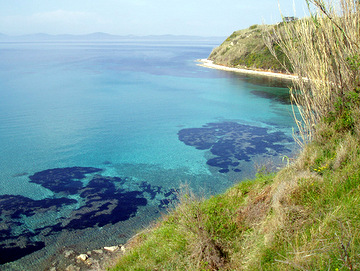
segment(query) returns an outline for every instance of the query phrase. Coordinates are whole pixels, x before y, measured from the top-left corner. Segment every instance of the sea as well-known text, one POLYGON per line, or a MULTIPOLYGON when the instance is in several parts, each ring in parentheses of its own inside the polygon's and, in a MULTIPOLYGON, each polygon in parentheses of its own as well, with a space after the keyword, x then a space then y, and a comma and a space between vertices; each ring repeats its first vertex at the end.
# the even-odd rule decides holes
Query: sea
POLYGON ((207 58, 213 48, 219 45, 221 41, 209 40, 123 40, 119 41, 76 41, 0 42, 0 270, 45 270, 68 249, 81 253, 104 247, 123 244, 132 236, 150 225, 175 206, 181 193, 190 189, 201 198, 224 192, 236 183, 255 176, 258 171, 272 171, 286 165, 286 160, 297 152, 292 135, 295 125, 288 92, 289 82, 205 68, 198 65, 197 59, 207 58))

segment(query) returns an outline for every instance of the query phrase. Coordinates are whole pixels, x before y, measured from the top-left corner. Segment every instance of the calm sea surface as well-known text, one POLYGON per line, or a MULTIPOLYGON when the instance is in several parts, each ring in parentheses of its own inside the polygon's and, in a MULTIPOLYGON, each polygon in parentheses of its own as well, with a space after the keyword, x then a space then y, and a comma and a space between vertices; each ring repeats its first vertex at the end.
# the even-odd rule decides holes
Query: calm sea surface
POLYGON ((287 89, 278 87, 279 83, 196 66, 195 59, 206 58, 217 44, 209 42, 148 42, 122 42, 0 43, 0 270, 40 270, 46 267, 50 256, 61 255, 63 247, 71 247, 75 252, 83 253, 89 250, 122 243, 163 212, 175 201, 180 185, 186 183, 196 192, 208 195, 223 192, 237 181, 255 175, 255 168, 265 164, 275 166, 284 155, 290 156, 294 145, 290 131, 294 125, 287 97, 287 89))

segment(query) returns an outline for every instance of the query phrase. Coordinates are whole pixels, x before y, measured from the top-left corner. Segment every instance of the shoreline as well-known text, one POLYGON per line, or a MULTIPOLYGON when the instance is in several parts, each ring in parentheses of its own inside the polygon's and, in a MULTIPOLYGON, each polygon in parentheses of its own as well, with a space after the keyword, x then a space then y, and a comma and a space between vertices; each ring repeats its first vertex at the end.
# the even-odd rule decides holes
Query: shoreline
POLYGON ((208 68, 220 70, 227 71, 235 72, 245 74, 262 76, 266 77, 270 77, 288 80, 294 80, 298 78, 297 76, 289 74, 285 74, 266 71, 256 70, 237 68, 229 67, 216 64, 214 64, 212 60, 204 59, 199 59, 195 61, 200 62, 200 63, 196 65, 208 68))

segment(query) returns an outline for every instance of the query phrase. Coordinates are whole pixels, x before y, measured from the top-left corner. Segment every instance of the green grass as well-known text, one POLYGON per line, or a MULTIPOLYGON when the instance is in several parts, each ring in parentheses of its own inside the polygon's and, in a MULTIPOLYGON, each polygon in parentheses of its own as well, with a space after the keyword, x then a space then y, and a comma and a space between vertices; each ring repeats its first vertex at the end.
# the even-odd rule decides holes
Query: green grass
POLYGON ((242 55, 231 60, 230 64, 235 67, 238 66, 243 66, 251 68, 260 69, 270 70, 275 71, 284 72, 285 70, 281 63, 283 63, 287 68, 287 69, 291 71, 291 66, 288 60, 284 54, 280 50, 279 46, 275 46, 275 50, 276 50, 279 61, 276 60, 269 50, 264 44, 260 44, 252 49, 249 48, 247 52, 242 55))
MULTIPOLYGON (((262 251, 262 259, 267 259, 267 264, 263 263, 262 268, 264 270, 358 270, 360 259, 359 233, 360 219, 358 212, 360 205, 360 170, 359 141, 349 133, 339 134, 330 140, 321 137, 307 146, 301 161, 300 170, 306 170, 307 174, 297 180, 297 184, 289 195, 285 210, 286 218, 284 226, 278 230, 274 240, 277 256, 272 258, 272 249, 266 248, 262 251), (345 161, 339 167, 337 159, 344 159, 335 150, 340 148, 346 146, 348 150, 345 161)), ((259 263, 254 263, 253 268, 259 268, 259 263)), ((326 129, 334 129, 333 126, 326 129)))
POLYGON ((239 251, 239 243, 233 241, 241 237, 243 233, 249 230, 248 221, 243 221, 240 216, 239 209, 242 206, 246 206, 248 196, 252 195, 253 191, 266 187, 272 182, 273 175, 259 175, 257 179, 253 181, 245 181, 230 189, 227 193, 212 197, 206 200, 200 200, 196 198, 190 193, 184 193, 181 197, 181 202, 178 207, 165 217, 149 232, 142 233, 136 237, 135 245, 125 256, 121 258, 114 270, 210 270, 226 266, 228 257, 236 251, 239 251))

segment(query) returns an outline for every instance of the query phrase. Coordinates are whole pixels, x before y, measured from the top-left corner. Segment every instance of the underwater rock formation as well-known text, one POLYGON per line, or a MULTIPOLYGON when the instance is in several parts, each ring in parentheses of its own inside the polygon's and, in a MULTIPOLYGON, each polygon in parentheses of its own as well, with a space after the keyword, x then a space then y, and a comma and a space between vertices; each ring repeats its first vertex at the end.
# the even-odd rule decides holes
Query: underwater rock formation
POLYGON ((76 194, 83 186, 82 181, 75 181, 85 178, 87 173, 88 174, 102 171, 101 169, 89 167, 68 167, 66 168, 60 168, 50 169, 35 173, 34 175, 30 176, 31 182, 39 184, 44 187, 47 188, 56 193, 62 192, 70 194, 76 194))
POLYGON ((180 130, 178 133, 179 140, 183 142, 187 145, 192 146, 200 150, 209 150, 214 157, 207 160, 209 166, 220 168, 219 173, 226 173, 231 170, 235 172, 240 172, 239 161, 250 161, 251 157, 255 155, 270 155, 274 156, 286 152, 291 152, 281 142, 290 142, 293 140, 281 132, 271 132, 266 128, 240 124, 235 122, 221 122, 219 123, 209 123, 200 128, 188 128, 180 130))
POLYGON ((41 239, 65 230, 70 231, 80 230, 114 224, 128 219, 136 214, 139 207, 146 206, 150 202, 159 208, 163 208, 176 199, 176 191, 172 189, 168 190, 158 186, 153 186, 147 182, 131 183, 131 189, 125 184, 132 180, 128 178, 113 177, 98 175, 103 169, 87 167, 69 167, 44 170, 29 176, 31 182, 36 183, 54 192, 54 197, 37 200, 18 195, 0 195, 0 264, 14 261, 45 247, 45 242, 41 239), (54 219, 42 219, 55 211, 58 216, 54 219), (72 210, 62 214, 64 208, 72 210), (34 226, 28 226, 29 218, 34 226), (43 220, 38 223, 33 223, 38 219, 43 220), (74 199, 73 195, 77 195, 78 200, 74 199))

